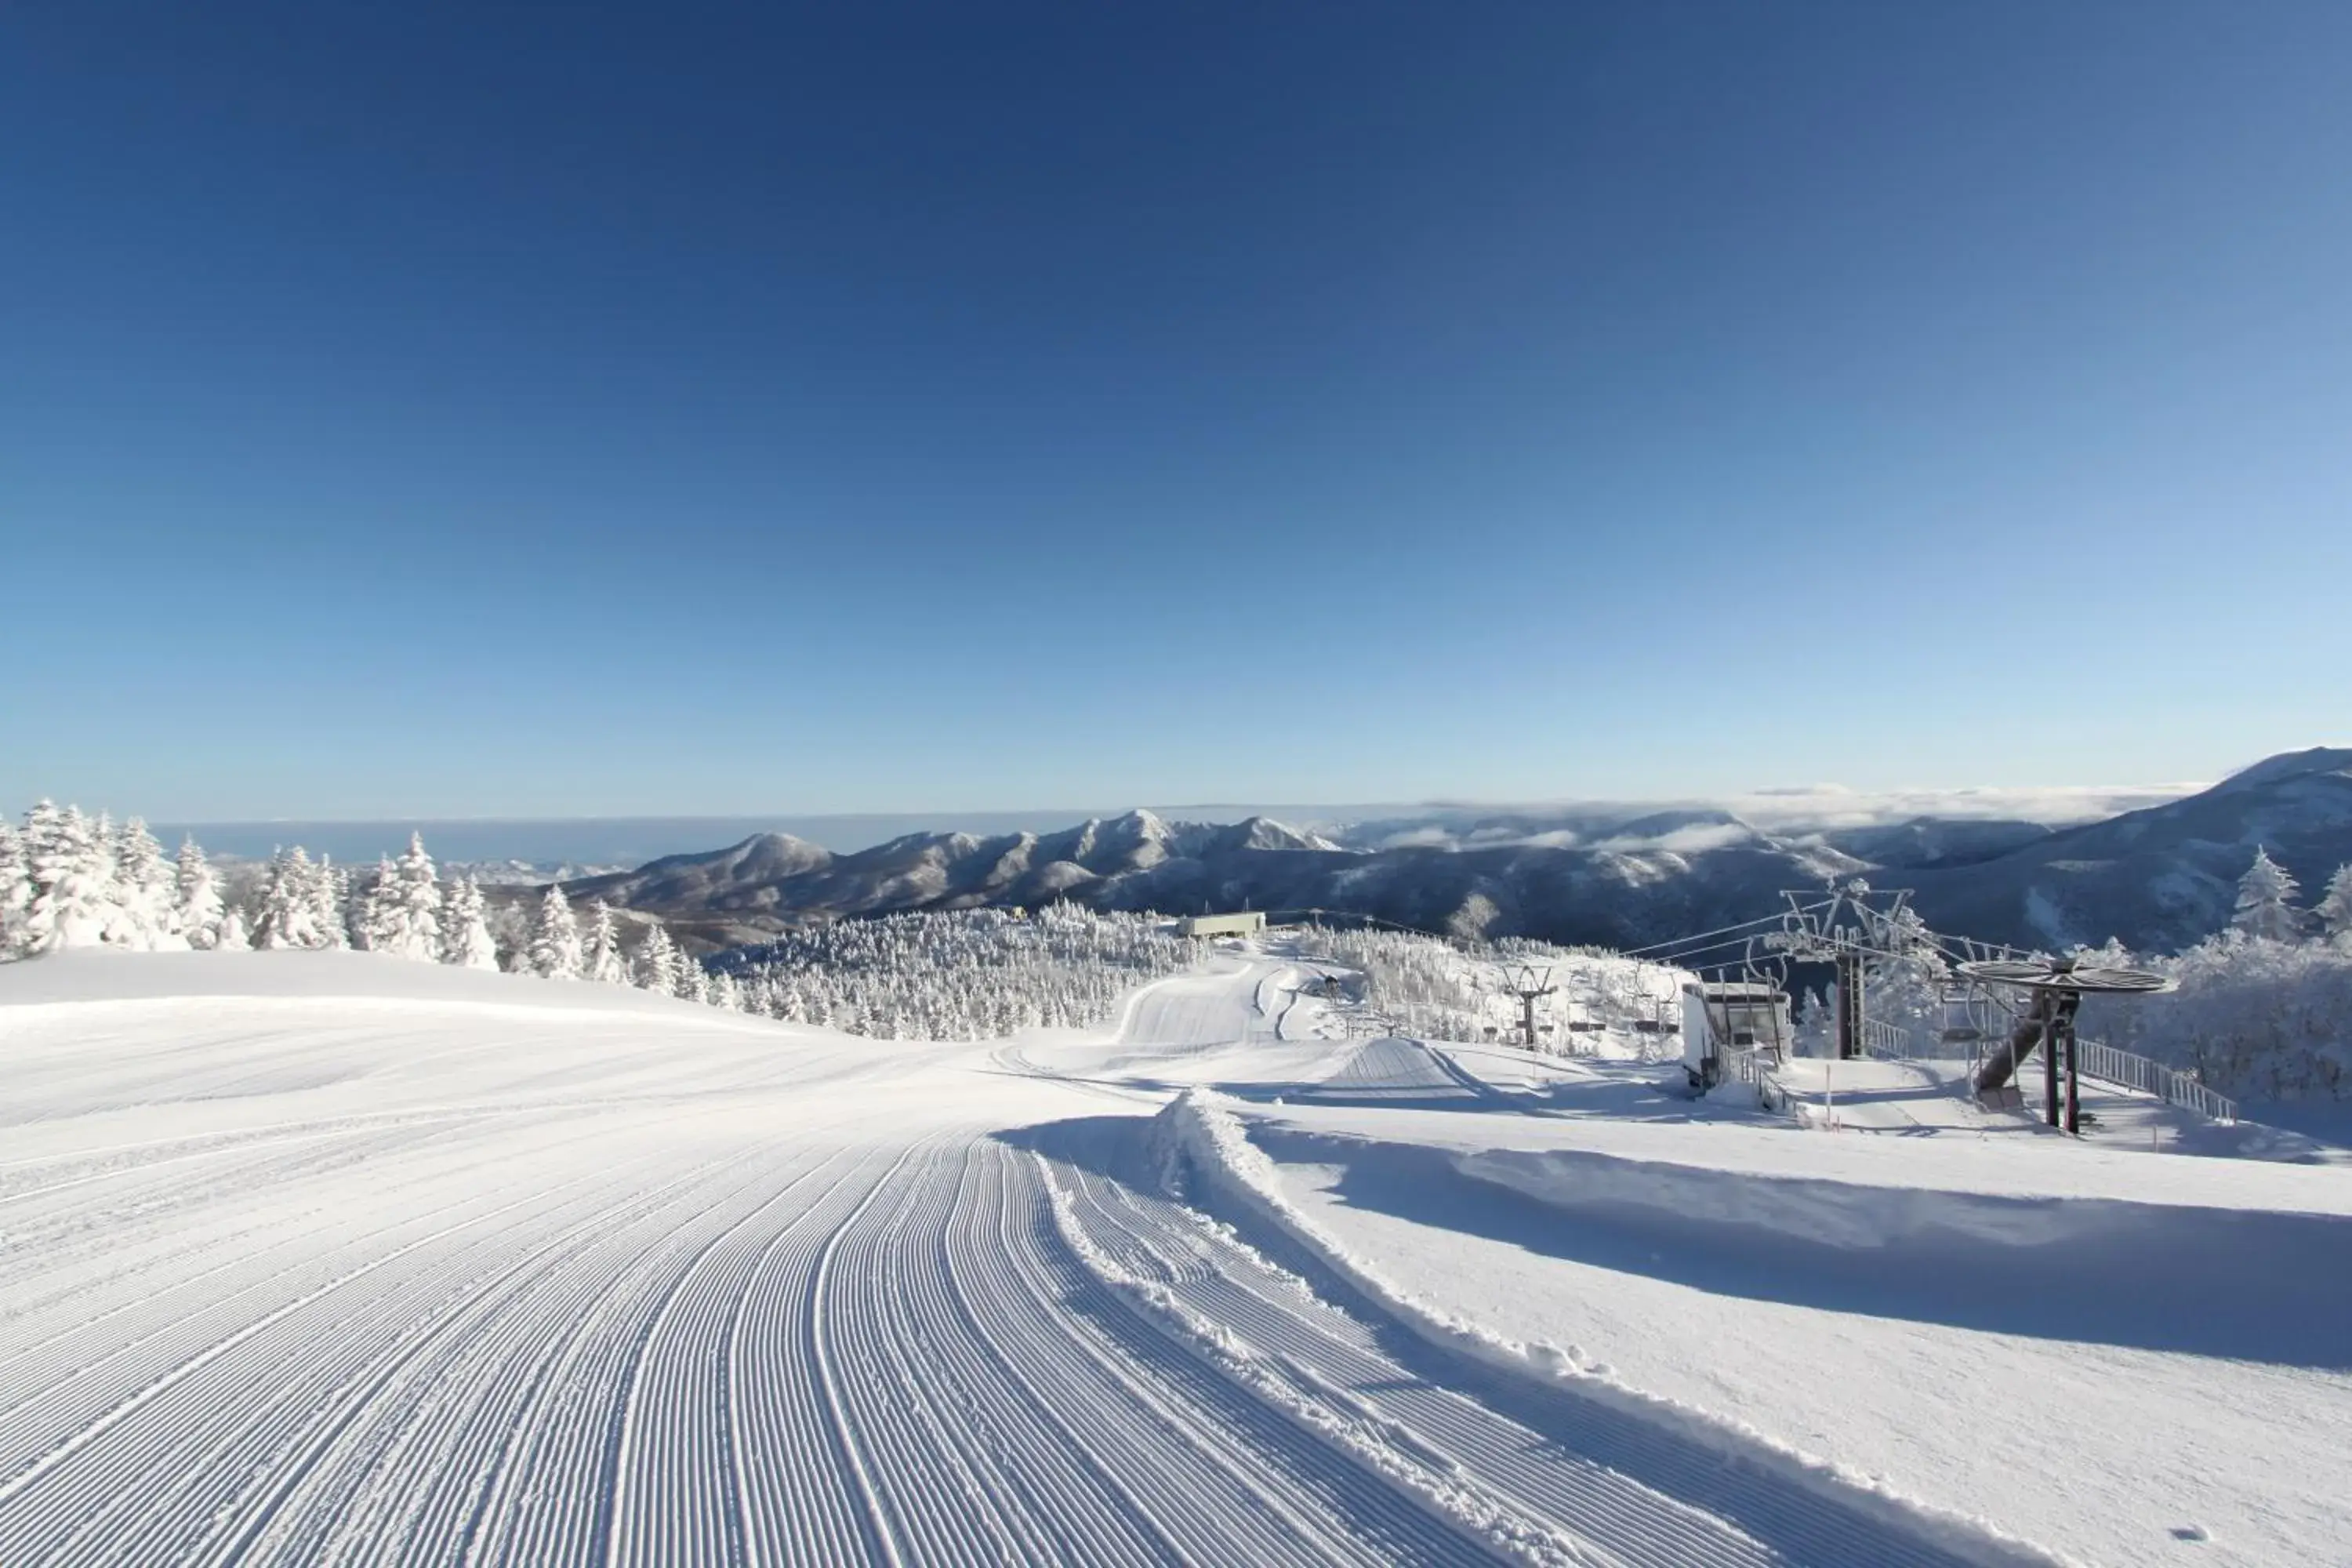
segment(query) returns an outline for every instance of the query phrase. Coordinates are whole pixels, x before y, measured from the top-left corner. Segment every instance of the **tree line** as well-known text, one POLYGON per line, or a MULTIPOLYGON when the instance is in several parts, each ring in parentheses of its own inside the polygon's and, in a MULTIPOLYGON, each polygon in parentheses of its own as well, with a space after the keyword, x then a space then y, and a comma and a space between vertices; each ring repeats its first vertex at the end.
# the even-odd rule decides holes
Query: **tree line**
POLYGON ((740 992, 730 976, 713 974, 683 950, 659 921, 638 917, 644 933, 625 942, 614 910, 598 900, 583 925, 559 888, 550 886, 526 913, 492 906, 476 878, 443 878, 417 835, 404 853, 356 872, 297 846, 278 849, 268 861, 226 875, 191 837, 170 858, 139 817, 121 822, 43 800, 26 812, 21 826, 0 821, 0 961, 79 948, 137 951, 362 950, 414 961, 629 985, 724 1006, 741 1006, 740 992))
POLYGON ((1002 910, 898 916, 826 925, 704 961, 685 951, 660 920, 632 911, 635 937, 601 899, 582 918, 556 885, 523 906, 488 899, 472 877, 443 878, 418 835, 403 853, 356 871, 294 845, 262 862, 217 867, 191 838, 171 858, 138 817, 120 822, 42 800, 16 826, 0 820, 0 962, 82 947, 137 951, 361 950, 416 961, 628 986, 779 1019, 886 1038, 996 1038, 1029 1026, 1077 1026, 1103 1022, 1133 984, 1188 968, 1193 954, 1163 921, 1055 904, 1030 920, 1002 910))

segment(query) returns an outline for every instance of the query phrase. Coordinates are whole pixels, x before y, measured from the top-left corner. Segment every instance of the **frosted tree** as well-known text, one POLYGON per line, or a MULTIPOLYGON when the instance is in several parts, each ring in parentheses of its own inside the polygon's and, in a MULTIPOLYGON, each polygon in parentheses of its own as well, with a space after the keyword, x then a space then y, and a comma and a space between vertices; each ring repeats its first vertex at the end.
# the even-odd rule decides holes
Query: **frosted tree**
POLYGON ((1939 1026, 1943 992, 1951 976, 1948 963, 1936 945, 1934 936, 1917 913, 1905 906, 1896 910, 1885 935, 1889 950, 1887 955, 1873 961, 1868 967, 1869 1011, 1888 1021, 1910 1026, 1927 1027, 1939 1026))
POLYGON ((173 869, 173 907, 178 929, 189 945, 201 951, 219 947, 226 910, 210 866, 200 847, 191 838, 184 839, 173 869))
POLYGON ((2332 876, 2321 900, 2313 911, 2326 937, 2338 946, 2352 948, 2352 863, 2339 867, 2332 876))
POLYGON ((178 918, 176 888, 173 872, 158 844, 142 819, 133 816, 113 833, 111 844, 112 874, 110 900, 116 910, 109 939, 111 943, 142 951, 183 950, 188 946, 178 918))
POLYGON ((110 814, 101 810, 89 823, 89 830, 94 849, 90 873, 99 888, 103 926, 102 944, 122 948, 137 948, 141 943, 127 907, 127 891, 121 879, 115 850, 117 830, 110 814))
POLYGON ((1832 1009, 1820 987, 1814 987, 1802 997, 1801 1016, 1794 1023, 1796 1054, 1801 1057, 1822 1058, 1833 1056, 1835 1051, 1832 1027, 1832 1009))
POLYGON ((2302 916, 2290 902, 2298 889, 2296 880, 2258 847, 2256 858, 2240 879, 2231 929, 2245 937, 2279 942, 2293 942, 2301 934, 2302 916))
POLYGON ((395 908, 398 893, 398 874, 389 855, 380 855, 378 867, 361 899, 358 915, 352 924, 354 946, 370 951, 386 951, 393 941, 397 921, 395 908))
POLYGON ((575 918, 559 886, 551 884, 542 899, 532 923, 529 949, 529 962, 531 972, 547 979, 577 980, 583 976, 583 952, 575 918))
POLYGON ((498 967, 496 943, 488 925, 484 901, 478 881, 466 877, 453 883, 441 914, 441 962, 464 967, 495 971, 498 967))
POLYGON ((594 901, 584 956, 585 979, 604 984, 627 984, 629 980, 627 965, 621 950, 614 918, 611 908, 601 899, 594 901))
POLYGON ((316 865, 310 868, 310 882, 313 923, 317 935, 316 946, 327 950, 350 949, 350 910, 352 902, 352 888, 350 875, 333 864, 331 857, 322 854, 316 865))
POLYGON ((710 999, 709 973, 700 962, 682 952, 678 955, 677 982, 674 994, 682 999, 707 1004, 710 999))
POLYGON ((327 945, 319 920, 317 889, 318 872, 301 846, 274 853, 261 894, 251 945, 263 950, 312 949, 327 945))
POLYGON ((28 812, 22 840, 27 888, 18 948, 26 955, 100 944, 118 917, 109 897, 110 860, 93 825, 75 807, 59 808, 44 799, 28 812))
POLYGON ((222 952, 241 952, 249 950, 252 944, 243 914, 233 906, 224 912, 218 926, 213 950, 222 952))
POLYGON ((1501 912, 1494 900, 1483 892, 1473 891, 1446 921, 1448 934, 1468 944, 1485 942, 1501 917, 1501 912))
POLYGON ((730 1011, 746 1011, 747 1004, 744 990, 731 973, 722 973, 711 980, 708 1000, 713 1005, 730 1011))
POLYGON ((22 834, 12 825, 0 820, 0 961, 17 956, 22 922, 32 896, 22 834))
POLYGON ((665 927, 656 921, 649 929, 638 950, 636 968, 636 983, 641 988, 665 994, 676 994, 681 976, 679 953, 665 927))
POLYGON ((443 900, 433 862, 422 844, 421 835, 413 834, 409 847, 392 867, 393 878, 388 894, 380 883, 372 909, 378 929, 372 933, 380 950, 396 956, 422 962, 438 962, 443 954, 441 917, 443 900))

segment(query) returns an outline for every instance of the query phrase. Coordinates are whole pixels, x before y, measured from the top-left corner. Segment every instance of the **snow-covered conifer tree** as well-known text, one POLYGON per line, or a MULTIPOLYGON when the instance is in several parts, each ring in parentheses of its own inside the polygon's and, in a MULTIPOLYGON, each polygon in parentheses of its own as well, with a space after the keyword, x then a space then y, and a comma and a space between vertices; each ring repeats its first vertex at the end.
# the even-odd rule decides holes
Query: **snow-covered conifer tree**
POLYGON ((682 952, 678 959, 678 978, 675 994, 682 999, 706 1004, 710 1001, 709 976, 700 961, 682 952))
POLYGON ((594 902, 583 960, 585 979, 608 984, 629 984, 629 977, 626 962, 622 952, 614 915, 610 907, 601 899, 594 902))
POLYGON ((110 943, 141 951, 182 950, 188 946, 179 921, 174 879, 160 847, 141 818, 133 816, 113 833, 111 847, 115 913, 109 937, 110 943))
POLYGON ((468 877, 454 882, 442 910, 442 962, 465 967, 495 971, 498 967, 496 943, 487 922, 484 900, 478 882, 468 877))
POLYGON ((680 956, 666 928, 656 921, 649 929, 638 950, 635 983, 642 988, 664 994, 677 994, 680 976, 680 956))
POLYGON ((25 854, 23 836, 14 825, 0 820, 0 962, 18 955, 22 922, 31 898, 31 889, 25 854))
POLYGON ((103 927, 102 944, 122 948, 135 948, 140 945, 128 910, 129 894, 121 879, 115 852, 117 830, 110 813, 102 811, 90 820, 89 829, 94 847, 93 875, 100 889, 103 927))
POLYGON ((379 865, 360 899, 359 913, 352 922, 353 945, 368 951, 387 951, 395 935, 400 878, 389 854, 380 855, 379 865))
POLYGON ((251 945, 265 950, 310 949, 326 945, 317 914, 316 871, 302 846, 275 852, 261 896, 251 945))
POLYGON ((421 962, 438 962, 443 956, 441 914, 443 900, 434 866, 422 843, 420 835, 413 833, 410 847, 393 866, 394 877, 389 895, 380 888, 371 908, 382 924, 373 935, 380 949, 394 955, 421 962))
POLYGON ((2290 903, 2298 889, 2296 880, 2258 847, 2256 858, 2240 879, 2231 929, 2247 937, 2290 942, 2300 935, 2303 916, 2290 903))
POLYGON ((189 837, 178 853, 173 874, 173 905, 178 929, 190 946, 201 950, 212 950, 219 945, 225 910, 211 868, 200 847, 189 837))
POLYGON ((249 950, 252 944, 242 912, 233 906, 225 910, 219 923, 214 950, 223 952, 241 952, 249 950))
POLYGON ((28 812, 22 839, 27 889, 19 941, 19 952, 30 955, 68 948, 100 945, 116 917, 108 895, 110 861, 91 823, 75 807, 59 808, 43 799, 28 812))
POLYGON ((2332 876, 2321 900, 2313 911, 2326 937, 2339 946, 2352 947, 2352 863, 2338 867, 2332 876))
POLYGON ((345 950, 351 947, 350 915, 352 900, 352 879, 347 872, 333 864, 331 856, 323 854, 311 868, 310 884, 313 906, 313 921, 318 935, 317 946, 324 950, 345 950))
POLYGON ((583 975, 583 952, 575 918, 559 886, 551 883, 540 905, 532 924, 529 955, 530 970, 545 979, 577 980, 583 975))

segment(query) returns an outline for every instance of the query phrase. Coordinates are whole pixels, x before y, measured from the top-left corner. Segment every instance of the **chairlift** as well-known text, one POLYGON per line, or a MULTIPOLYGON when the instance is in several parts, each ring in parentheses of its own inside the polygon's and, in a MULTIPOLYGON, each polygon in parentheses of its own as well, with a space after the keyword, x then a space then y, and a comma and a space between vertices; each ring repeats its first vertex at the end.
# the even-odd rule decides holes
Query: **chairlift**
POLYGON ((1937 1038, 1947 1045, 1980 1047, 1984 1041, 2007 1034, 1992 1016, 1996 1006, 1987 987, 1979 984, 1966 984, 1943 986, 1938 999, 1940 1015, 1937 1038))

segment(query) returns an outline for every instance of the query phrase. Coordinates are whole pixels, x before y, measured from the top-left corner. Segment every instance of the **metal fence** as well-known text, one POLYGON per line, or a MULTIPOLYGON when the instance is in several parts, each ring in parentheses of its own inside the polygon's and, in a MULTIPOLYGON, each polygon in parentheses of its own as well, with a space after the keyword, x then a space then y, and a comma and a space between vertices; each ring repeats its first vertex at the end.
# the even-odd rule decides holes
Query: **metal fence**
POLYGON ((2189 1076, 2164 1067, 2150 1059, 2088 1039, 2077 1039, 2079 1070, 2083 1075, 2145 1092, 2220 1123, 2234 1123, 2238 1119, 2237 1103, 2189 1076))
POLYGON ((1865 1017, 1862 1024, 1862 1043, 1865 1055, 1882 1059, 1906 1060, 1932 1055, 1932 1051, 1920 1047, 1918 1036, 1909 1028, 1865 1017))
MULTIPOLYGON (((2235 1123, 2239 1109, 2232 1100, 2213 1090, 2189 1075, 2167 1068, 2151 1059, 2091 1039, 2077 1039, 2078 1068, 2082 1076, 2146 1093, 2217 1122, 2235 1123)), ((1867 1018, 1863 1023, 1863 1043, 1867 1055, 1880 1059, 1906 1060, 1949 1056, 1949 1047, 1910 1028, 1867 1018)))
POLYGON ((1773 1074, 1773 1064, 1766 1052, 1757 1047, 1725 1045, 1720 1047, 1720 1056, 1728 1075, 1738 1082, 1756 1088, 1759 1103, 1763 1109, 1778 1112, 1788 1110, 1790 1097, 1773 1074))

